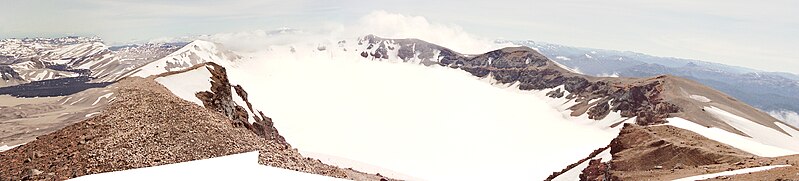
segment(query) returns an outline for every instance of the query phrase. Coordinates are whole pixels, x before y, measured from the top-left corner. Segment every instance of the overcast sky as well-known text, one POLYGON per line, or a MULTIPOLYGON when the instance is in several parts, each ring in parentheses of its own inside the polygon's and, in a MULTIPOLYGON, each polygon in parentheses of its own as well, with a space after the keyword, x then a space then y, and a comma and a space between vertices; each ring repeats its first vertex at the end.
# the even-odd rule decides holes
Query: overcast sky
POLYGON ((539 1, 535 0, 509 1, 482 1, 462 0, 439 1, 417 0, 402 1, 306 0, 279 1, 211 0, 22 0, 0 0, 0 38, 75 35, 96 35, 111 43, 117 43, 147 40, 155 38, 283 28, 313 29, 334 24, 351 24, 377 10, 412 16, 420 16, 431 22, 460 28, 477 36, 493 39, 534 40, 583 47, 634 51, 655 55, 698 59, 765 70, 799 73, 799 37, 799 0, 647 0, 606 0, 602 1, 580 0, 539 1))

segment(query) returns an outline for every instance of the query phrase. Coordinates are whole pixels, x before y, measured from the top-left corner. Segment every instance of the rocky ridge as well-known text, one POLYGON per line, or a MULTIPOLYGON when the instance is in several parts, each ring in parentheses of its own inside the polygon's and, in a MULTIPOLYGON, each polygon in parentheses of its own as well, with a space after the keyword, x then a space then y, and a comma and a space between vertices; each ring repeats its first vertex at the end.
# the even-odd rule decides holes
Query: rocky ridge
POLYGON ((63 37, 61 38, 40 38, 10 39, 0 40, 0 76, 2 80, 0 86, 10 86, 35 81, 84 76, 92 78, 91 82, 112 82, 123 78, 126 73, 138 67, 163 57, 182 47, 182 43, 169 43, 130 45, 118 47, 107 47, 100 38, 77 37, 63 37))
POLYGON ((600 120, 612 112, 631 119, 635 119, 635 124, 625 125, 618 137, 608 145, 613 158, 606 163, 594 158, 598 151, 558 172, 553 173, 548 179, 552 179, 588 160, 588 167, 582 169, 581 180, 665 180, 709 173, 774 164, 774 158, 758 157, 732 147, 704 137, 690 131, 662 124, 668 122, 667 118, 679 117, 704 126, 717 128, 744 136, 749 136, 727 123, 724 119, 706 112, 706 107, 717 107, 741 117, 791 136, 776 124, 780 121, 723 93, 688 79, 668 75, 640 78, 596 77, 584 75, 560 65, 528 47, 514 47, 504 48, 477 55, 464 55, 443 47, 415 39, 386 39, 371 35, 359 39, 358 43, 363 49, 359 50, 362 57, 378 61, 396 61, 417 63, 429 66, 441 66, 464 70, 477 77, 500 84, 513 85, 522 90, 547 90, 547 96, 575 101, 575 105, 568 108, 574 117, 585 115, 590 119, 600 120), (770 160, 767 164, 759 160, 770 160))
POLYGON ((514 47, 504 48, 477 55, 465 55, 441 46, 416 39, 388 39, 369 34, 359 39, 357 44, 364 49, 358 50, 362 57, 378 61, 396 60, 432 66, 443 66, 463 70, 477 77, 490 79, 499 84, 515 84, 522 90, 538 90, 553 89, 547 95, 554 98, 564 98, 578 102, 570 108, 572 117, 587 114, 590 119, 600 120, 611 112, 617 112, 623 117, 634 118, 638 125, 655 125, 665 123, 667 118, 681 117, 705 126, 718 127, 730 132, 745 135, 721 120, 703 111, 704 107, 711 106, 722 107, 759 124, 782 131, 773 123, 780 121, 766 114, 721 92, 687 79, 668 75, 662 75, 645 78, 594 77, 575 72, 549 59, 535 50, 527 47, 514 47), (705 102, 688 98, 695 94, 702 95, 713 101, 705 102))
POLYGON ((179 98, 151 79, 131 77, 112 85, 118 87, 116 99, 100 113, 86 120, 68 126, 52 133, 40 136, 35 140, 0 154, 0 178, 15 180, 61 180, 91 174, 161 165, 215 157, 258 150, 261 152, 259 162, 266 165, 341 178, 354 178, 378 180, 382 177, 327 165, 316 160, 303 157, 294 149, 275 140, 263 138, 248 129, 233 127, 234 121, 227 116, 211 109, 204 108, 179 98))

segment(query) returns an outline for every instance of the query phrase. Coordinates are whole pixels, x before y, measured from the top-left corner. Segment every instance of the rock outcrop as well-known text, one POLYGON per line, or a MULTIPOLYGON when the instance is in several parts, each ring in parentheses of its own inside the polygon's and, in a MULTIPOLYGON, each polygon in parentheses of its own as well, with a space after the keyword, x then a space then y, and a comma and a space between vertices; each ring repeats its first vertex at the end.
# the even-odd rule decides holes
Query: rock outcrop
POLYGON ((752 163, 754 159, 759 157, 732 147, 704 137, 695 133, 668 125, 650 126, 640 126, 636 124, 625 124, 618 136, 609 145, 612 160, 606 163, 592 161, 581 176, 581 180, 667 180, 709 172, 716 172, 734 168, 745 163, 752 163))
MULTIPOLYGON (((594 99, 604 99, 600 104, 584 104, 592 109, 589 113, 590 117, 597 120, 604 118, 610 111, 618 112, 625 117, 636 117, 636 122, 641 125, 648 125, 664 123, 666 118, 681 111, 680 107, 665 100, 660 93, 664 90, 663 86, 668 76, 661 76, 644 79, 605 79, 587 76, 573 72, 561 66, 534 50, 526 47, 516 47, 504 48, 477 55, 464 55, 443 47, 414 39, 385 39, 372 35, 361 38, 359 44, 367 47, 361 52, 361 56, 378 60, 394 58, 407 62, 417 61, 425 65, 436 65, 461 69, 468 72, 477 77, 489 77, 502 84, 518 83, 521 90, 543 90, 563 86, 563 91, 559 89, 546 94, 551 97, 563 97, 566 93, 568 98, 581 100, 585 102, 594 99), (396 57, 391 57, 389 50, 397 52, 396 57)), ((573 107, 572 110, 589 109, 581 107, 573 107)))
POLYGON ((263 112, 253 108, 248 98, 248 94, 241 85, 232 85, 229 80, 225 68, 213 62, 200 64, 188 70, 205 67, 211 74, 211 90, 196 93, 196 95, 203 103, 204 107, 213 110, 226 116, 231 120, 233 125, 239 127, 244 127, 252 131, 259 136, 269 140, 274 140, 288 148, 290 147, 289 143, 282 137, 274 126, 271 118, 265 116, 263 112), (241 98, 246 105, 238 105, 234 99, 241 98), (253 120, 251 124, 249 117, 253 120))
POLYGON ((579 176, 580 181, 607 181, 620 180, 619 178, 611 175, 609 171, 610 171, 610 165, 606 163, 602 163, 600 159, 594 159, 589 161, 589 165, 583 170, 579 176))
POLYGON ((82 121, 65 127, 59 130, 39 137, 35 140, 7 151, 0 153, 0 180, 63 180, 91 174, 147 167, 210 158, 252 151, 260 151, 259 163, 270 166, 340 178, 375 180, 384 179, 382 177, 324 164, 318 160, 303 157, 296 149, 290 149, 278 140, 266 139, 245 128, 233 126, 229 115, 222 114, 215 109, 204 108, 176 96, 152 79, 130 77, 112 85, 118 88, 115 101, 111 102, 102 112, 82 121))

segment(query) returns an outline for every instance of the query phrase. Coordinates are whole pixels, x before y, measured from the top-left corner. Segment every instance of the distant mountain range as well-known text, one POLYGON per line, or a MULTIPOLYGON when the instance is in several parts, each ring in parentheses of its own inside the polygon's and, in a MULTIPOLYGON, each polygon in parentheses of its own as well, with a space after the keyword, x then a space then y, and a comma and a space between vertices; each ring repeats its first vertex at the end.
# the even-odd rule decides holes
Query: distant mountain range
MULTIPOLYGON (((721 91, 764 111, 774 114, 779 114, 788 112, 799 112, 799 75, 781 72, 770 72, 698 60, 653 56, 634 52, 574 47, 555 44, 531 41, 498 41, 502 43, 511 43, 533 48, 553 60, 587 75, 598 76, 645 77, 668 74, 682 77, 696 81, 721 91)), ((798 120, 784 120, 796 125, 798 120)), ((774 117, 786 117, 781 114, 774 117)))
MULTIPOLYGON (((133 171, 251 151, 252 163, 219 165, 239 172, 214 174, 275 179, 266 169, 289 169, 283 175, 299 175, 296 171, 327 176, 308 179, 328 180, 332 177, 359 180, 421 179, 436 180, 694 180, 723 176, 736 180, 769 179, 799 179, 794 170, 799 170, 799 130, 728 94, 706 85, 725 85, 744 94, 789 95, 796 82, 791 76, 693 60, 655 57, 636 53, 576 48, 530 42, 515 42, 526 46, 501 48, 478 55, 460 53, 420 39, 390 39, 371 35, 317 44, 296 44, 277 46, 249 54, 229 49, 223 44, 199 39, 188 43, 167 43, 107 47, 99 39, 75 37, 60 39, 12 39, 0 41, 5 84, 0 86, 0 125, 0 153, 0 172, 0 178, 41 180, 88 179, 103 174, 112 180, 126 176, 115 171, 133 171), (740 172, 756 169, 738 177, 724 171, 740 172)), ((778 110, 789 106, 775 104, 778 110)))

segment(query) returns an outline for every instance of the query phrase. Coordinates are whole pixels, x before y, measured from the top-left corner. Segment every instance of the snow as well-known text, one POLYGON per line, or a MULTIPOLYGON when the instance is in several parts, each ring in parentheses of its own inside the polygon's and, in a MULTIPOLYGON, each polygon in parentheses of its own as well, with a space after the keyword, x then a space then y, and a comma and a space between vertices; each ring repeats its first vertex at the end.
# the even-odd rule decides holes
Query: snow
POLYGON ((776 125, 793 137, 799 137, 799 131, 798 131, 795 129, 791 128, 791 127, 780 122, 774 122, 776 125))
POLYGON ((618 72, 614 72, 610 74, 606 73, 602 73, 595 76, 599 77, 620 77, 618 72))
POLYGON ((549 61, 555 64, 557 66, 571 72, 575 73, 582 74, 577 68, 570 68, 557 62, 558 61, 549 61))
POLYGON ((689 97, 692 99, 705 103, 710 102, 712 101, 708 98, 704 96, 698 95, 690 95, 689 97))
POLYGON ((50 62, 57 64, 66 64, 70 62, 72 60, 66 59, 62 60, 50 60, 50 62))
POLYGON ((791 165, 774 165, 772 166, 766 166, 749 168, 722 172, 710 174, 701 175, 684 178, 673 180, 676 181, 689 181, 702 180, 719 177, 722 176, 728 176, 756 172, 768 170, 781 167, 789 166, 791 165))
POLYGON ((0 146, 0 152, 2 152, 12 149, 21 145, 23 144, 19 144, 17 145, 11 145, 13 146, 4 145, 0 146))
POLYGON ((234 101, 237 105, 241 106, 246 109, 247 113, 249 114, 248 118, 248 122, 250 123, 254 123, 255 122, 254 115, 256 115, 256 114, 252 112, 243 99, 235 90, 232 86, 231 88, 231 92, 235 95, 232 95, 234 101))
MULTIPOLYGON (((307 152, 319 153, 365 163, 426 180, 519 180, 542 179, 572 163, 578 158, 607 145, 618 132, 613 129, 598 129, 587 120, 581 121, 565 119, 560 110, 554 108, 535 91, 520 91, 516 88, 500 89, 461 70, 435 66, 428 67, 407 63, 393 63, 386 61, 374 61, 360 57, 356 51, 343 52, 338 49, 316 51, 317 44, 269 47, 269 51, 257 52, 243 56, 254 58, 241 63, 248 65, 228 69, 232 81, 243 85, 248 92, 257 92, 259 96, 249 99, 254 106, 273 118, 275 126, 292 146, 307 152), (539 145, 548 145, 548 149, 540 149, 539 145), (291 47, 298 53, 291 53, 291 47)), ((609 116, 607 122, 618 121, 617 117, 609 116)))
POLYGON ((92 112, 94 113, 86 114, 85 117, 89 118, 87 117, 91 117, 95 115, 101 113, 99 112, 92 112))
POLYGON ((717 128, 711 128, 705 127, 693 122, 677 117, 672 118, 667 118, 668 123, 665 125, 670 125, 691 131, 713 140, 723 143, 758 156, 771 157, 783 156, 787 155, 796 154, 798 152, 787 149, 762 143, 752 138, 746 137, 717 128))
POLYGON ((211 88, 211 83, 210 83, 212 75, 205 67, 198 67, 198 68, 181 73, 167 76, 163 77, 156 78, 155 81, 163 85, 173 93, 177 96, 183 99, 194 103, 198 105, 203 106, 202 101, 196 97, 196 92, 209 91, 211 88), (208 81, 201 81, 206 80, 208 81))
POLYGON ((756 141, 761 143, 778 147, 794 151, 795 152, 799 152, 799 139, 786 134, 772 128, 761 125, 718 108, 710 106, 712 107, 705 107, 704 109, 713 116, 724 121, 731 126, 752 138, 756 141))
POLYGON ((194 65, 206 62, 214 62, 225 67, 230 67, 231 57, 225 55, 224 50, 221 50, 215 43, 201 40, 195 40, 182 48, 158 60, 152 62, 138 69, 139 71, 130 76, 147 77, 151 75, 155 75, 170 71, 176 71, 184 69, 194 65), (177 67, 167 68, 168 65, 181 65, 177 67))
POLYGON ((75 178, 70 180, 84 181, 127 180, 229 180, 322 180, 326 181, 339 180, 344 180, 325 176, 306 173, 290 170, 262 165, 258 164, 258 151, 250 152, 194 161, 143 168, 112 172, 88 175, 75 178))
POLYGON ((82 97, 76 101, 71 103, 70 105, 73 105, 78 103, 84 100, 85 98, 86 97, 82 97))
POLYGON ((107 93, 97 98, 92 104, 92 105, 96 105, 102 98, 106 98, 107 100, 111 95, 112 97, 113 93, 107 93))
POLYGON ((563 56, 557 56, 554 58, 562 60, 567 60, 565 61, 572 60, 570 58, 563 56))
POLYGON ((396 179, 407 180, 424 180, 419 178, 418 178, 383 168, 370 164, 356 161, 345 158, 339 157, 318 153, 308 152, 300 150, 300 153, 304 156, 319 159, 321 162, 332 165, 337 165, 341 167, 348 168, 352 168, 359 171, 371 174, 376 174, 378 173, 383 176, 396 179))
POLYGON ((578 181, 580 180, 579 176, 585 168, 587 168, 589 165, 590 160, 598 159, 599 158, 601 162, 606 162, 611 160, 612 156, 610 152, 610 149, 606 149, 606 150, 602 152, 596 156, 590 159, 584 161, 579 164, 573 168, 563 173, 557 177, 553 178, 553 181, 578 181))

